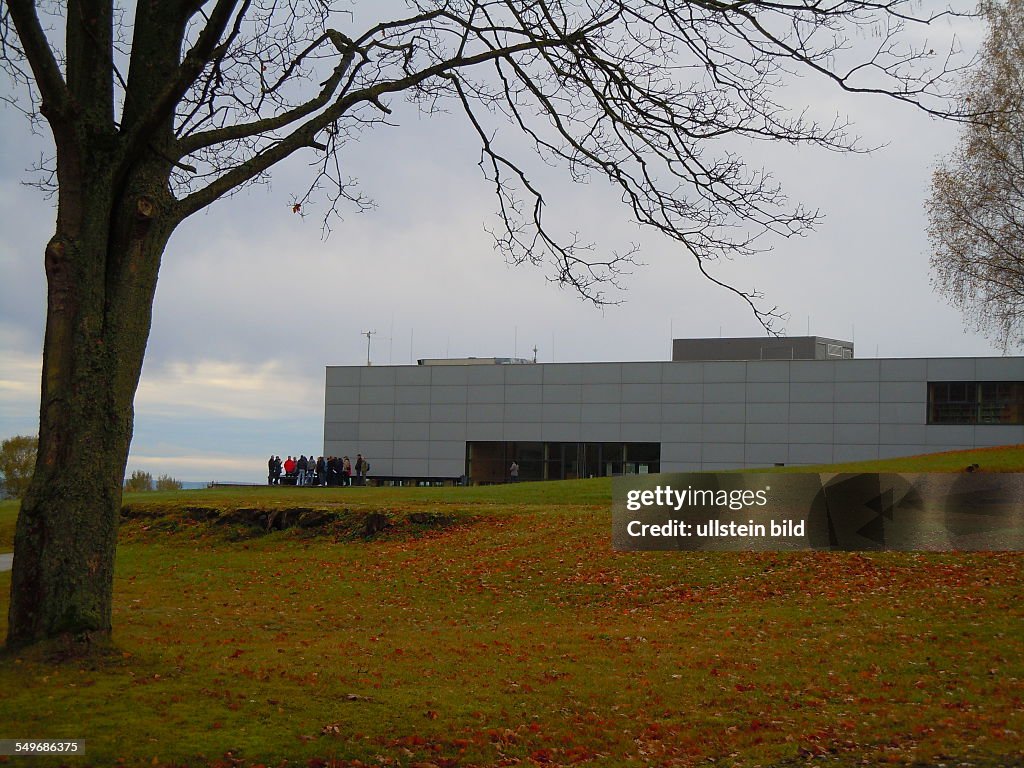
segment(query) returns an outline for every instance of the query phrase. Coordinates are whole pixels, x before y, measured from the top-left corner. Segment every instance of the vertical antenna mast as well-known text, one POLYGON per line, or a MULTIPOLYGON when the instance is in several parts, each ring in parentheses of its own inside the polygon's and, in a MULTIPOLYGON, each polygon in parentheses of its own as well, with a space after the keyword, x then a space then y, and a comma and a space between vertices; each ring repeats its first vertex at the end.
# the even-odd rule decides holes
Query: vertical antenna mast
POLYGON ((364 331, 359 335, 365 335, 367 339, 367 366, 371 366, 370 350, 371 336, 376 335, 376 331, 371 330, 369 331, 364 331))

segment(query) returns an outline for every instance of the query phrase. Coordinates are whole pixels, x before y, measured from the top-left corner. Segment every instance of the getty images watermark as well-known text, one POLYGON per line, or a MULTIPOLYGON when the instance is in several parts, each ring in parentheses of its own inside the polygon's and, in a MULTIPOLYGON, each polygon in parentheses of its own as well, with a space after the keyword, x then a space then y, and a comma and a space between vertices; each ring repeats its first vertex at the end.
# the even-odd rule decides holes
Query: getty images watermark
POLYGON ((732 550, 781 551, 791 550, 1024 551, 1024 474, 840 474, 694 473, 639 475, 616 478, 613 483, 613 543, 617 550, 732 550))

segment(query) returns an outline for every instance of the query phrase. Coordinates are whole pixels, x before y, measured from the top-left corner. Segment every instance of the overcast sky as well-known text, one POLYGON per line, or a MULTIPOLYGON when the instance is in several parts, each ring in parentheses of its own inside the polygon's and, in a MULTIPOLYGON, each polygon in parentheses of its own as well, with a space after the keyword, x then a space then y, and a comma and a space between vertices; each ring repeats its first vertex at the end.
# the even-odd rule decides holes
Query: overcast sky
MULTIPOLYGON (((192 481, 262 479, 267 454, 319 453, 323 446, 324 366, 365 364, 369 329, 373 364, 407 364, 421 357, 534 355, 541 361, 668 360, 671 337, 740 336, 763 333, 742 301, 705 281, 674 244, 636 227, 607 183, 574 186, 560 182, 543 166, 532 173, 548 182, 549 216, 609 250, 624 250, 639 241, 644 265, 626 279, 621 305, 599 309, 547 281, 543 268, 506 266, 483 227, 493 223, 494 199, 478 168, 475 139, 455 116, 422 117, 394 102, 399 128, 379 127, 349 148, 343 160, 378 208, 366 213, 349 212, 324 242, 315 209, 305 218, 292 214, 289 203, 307 177, 302 159, 277 170, 272 186, 249 189, 186 222, 173 237, 163 260, 148 351, 136 404, 136 427, 128 470, 143 469, 192 481)), ((869 155, 842 155, 763 143, 742 148, 748 164, 774 172, 791 199, 822 210, 826 220, 807 238, 775 242, 773 253, 720 265, 717 273, 743 287, 756 287, 789 315, 787 335, 813 334, 855 340, 857 357, 966 356, 1000 354, 981 336, 964 330, 960 315, 931 291, 923 206, 934 161, 954 146, 957 129, 879 96, 844 97, 818 83, 798 81, 783 91, 793 111, 809 105, 823 115, 849 114, 866 146, 887 145, 869 155)), ((30 135, 21 115, 0 109, 0 276, 0 437, 36 432, 45 297, 42 248, 52 233, 55 208, 35 190, 22 185, 27 167, 48 151, 47 139, 30 135)), ((978 30, 966 24, 959 31, 964 47, 976 46, 978 30)))

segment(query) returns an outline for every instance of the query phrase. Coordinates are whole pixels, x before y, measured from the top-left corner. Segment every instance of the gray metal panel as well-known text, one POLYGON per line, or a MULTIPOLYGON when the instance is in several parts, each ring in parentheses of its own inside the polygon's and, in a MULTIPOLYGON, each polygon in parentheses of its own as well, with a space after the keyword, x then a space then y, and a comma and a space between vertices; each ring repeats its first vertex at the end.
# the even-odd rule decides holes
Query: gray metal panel
POLYGON ((677 473, 696 472, 703 470, 700 461, 668 461, 663 457, 661 463, 661 472, 668 472, 677 473))
POLYGON ((747 384, 740 382, 714 382, 709 380, 704 383, 704 403, 744 403, 746 399, 746 394, 747 384))
POLYGON ((863 445, 872 444, 877 446, 879 442, 879 425, 875 423, 838 423, 835 427, 835 444, 854 445, 863 445))
POLYGON ((677 442, 684 443, 695 442, 699 443, 701 436, 701 426, 699 423, 687 424, 663 423, 661 429, 662 441, 666 444, 670 442, 677 442))
POLYGON ((700 434, 702 442, 709 443, 743 443, 745 439, 745 425, 741 423, 732 424, 718 423, 706 423, 701 426, 700 434))
POLYGON ((911 444, 922 445, 927 443, 928 427, 923 425, 907 424, 897 424, 881 423, 879 430, 879 443, 885 445, 907 445, 911 444))
POLYGON ((520 385, 506 385, 505 390, 505 403, 522 403, 541 404, 543 389, 541 385, 530 384, 520 385))
POLYGON ((927 387, 924 381, 919 381, 882 381, 879 386, 879 397, 881 402, 927 402, 927 387))
POLYGON ((466 370, 467 374, 466 378, 467 384, 471 387, 478 387, 499 385, 503 387, 505 380, 504 370, 507 366, 503 364, 496 364, 494 365, 474 365, 466 366, 466 370))
POLYGON ((358 413, 360 422, 394 422, 395 406, 389 403, 387 404, 360 404, 358 413))
POLYGON ((1024 426, 1008 425, 978 425, 975 429, 975 444, 980 447, 1024 444, 1024 426))
POLYGON ((395 458, 392 461, 390 474, 401 477, 429 477, 429 464, 426 458, 395 458))
POLYGON ((506 424, 512 424, 520 422, 535 422, 540 423, 543 419, 543 406, 539 403, 505 403, 503 411, 503 419, 506 424))
POLYGON ((926 441, 929 445, 938 446, 946 445, 953 446, 973 447, 976 436, 976 428, 972 425, 931 425, 926 427, 926 441))
POLYGON ((585 380, 584 375, 585 365, 574 363, 556 363, 544 365, 543 376, 543 382, 545 386, 550 385, 559 385, 580 384, 585 380))
POLYGON ((621 423, 621 440, 624 442, 661 442, 661 425, 657 423, 621 423))
POLYGON ((431 382, 431 367, 427 366, 404 366, 395 369, 395 381, 396 385, 406 385, 429 386, 431 382))
POLYGON ((832 423, 834 416, 834 405, 830 403, 794 403, 790 405, 790 423, 832 423))
POLYGON ((789 425, 785 423, 749 423, 745 425, 745 440, 748 444, 763 443, 787 443, 789 440, 789 425))
POLYGON ((545 384, 542 388, 542 403, 581 403, 581 385, 577 384, 559 384, 551 385, 545 384))
POLYGON ((747 366, 746 362, 706 362, 704 365, 704 382, 708 383, 713 382, 745 382, 747 366))
POLYGON ((649 383, 660 384, 662 380, 662 364, 659 362, 632 362, 621 364, 621 381, 624 383, 649 383))
POLYGON ((464 386, 450 385, 436 385, 431 387, 431 403, 465 403, 467 399, 467 388, 464 386))
POLYGON ((580 427, 580 440, 587 442, 618 442, 622 440, 621 428, 619 422, 611 423, 592 423, 584 422, 580 427))
POLYGON ((431 473, 436 471, 433 466, 434 460, 457 460, 463 468, 458 474, 461 474, 464 470, 466 449, 464 441, 440 441, 432 440, 430 444, 429 453, 429 458, 431 462, 431 473))
POLYGON ((325 408, 325 422, 357 422, 359 419, 359 405, 347 404, 345 405, 327 405, 325 408))
POLYGON ((581 405, 574 403, 563 403, 556 402, 552 403, 545 403, 542 407, 542 422, 578 422, 580 419, 581 409, 581 405))
POLYGON ((836 423, 847 423, 862 424, 866 423, 877 424, 879 420, 879 403, 836 403, 834 411, 835 419, 836 423))
POLYGON ((581 395, 583 403, 619 403, 622 399, 622 387, 618 384, 588 384, 582 384, 581 395))
POLYGON ((790 398, 792 403, 830 403, 834 401, 835 397, 834 385, 830 382, 792 382, 790 386, 790 398))
POLYGON ((480 423, 495 422, 502 422, 504 418, 504 405, 493 403, 469 404, 466 417, 468 422, 476 422, 480 423))
POLYGON ((666 462, 688 462, 699 463, 701 456, 701 444, 698 442, 691 443, 679 442, 666 442, 662 444, 661 453, 662 470, 666 472, 665 467, 666 462))
POLYGON ((360 422, 358 426, 358 438, 359 442, 370 440, 394 440, 394 426, 393 422, 360 422))
POLYGON ((768 382, 762 383, 748 383, 746 386, 745 396, 747 403, 788 403, 790 399, 790 384, 786 383, 768 382))
POLYGON ((457 365, 438 365, 436 366, 430 366, 432 372, 431 377, 432 386, 437 387, 441 386, 464 385, 467 383, 468 377, 467 369, 471 366, 457 365))
POLYGON ((747 466, 745 462, 704 461, 701 466, 701 471, 729 471, 745 469, 747 466))
POLYGON ((326 369, 326 387, 345 386, 349 386, 358 387, 360 382, 360 367, 350 367, 328 366, 326 369))
POLYGON ((704 363, 681 362, 679 363, 667 363, 662 365, 662 383, 702 383, 704 363))
POLYGON ((325 394, 325 401, 327 405, 338 404, 355 404, 359 402, 360 391, 358 387, 347 387, 333 386, 327 388, 325 394))
POLYGON ((835 362, 835 382, 878 382, 880 378, 880 360, 845 360, 835 362))
POLYGON ((391 367, 363 367, 359 369, 360 371, 360 378, 359 382, 361 387, 374 386, 393 386, 395 383, 395 369, 391 367))
MULTIPOLYGON (((392 459, 394 443, 392 440, 360 440, 354 451, 361 454, 370 462, 374 472, 380 472, 374 460, 392 459)), ((354 456, 351 448, 349 454, 354 463, 354 456)))
POLYGON ((580 440, 580 423, 577 421, 572 423, 564 422, 546 422, 542 424, 542 440, 547 441, 574 442, 580 440))
POLYGON ((661 414, 662 406, 657 403, 630 403, 626 402, 621 407, 621 420, 624 425, 630 423, 657 423, 661 421, 661 414))
POLYGON ((505 389, 504 385, 487 384, 483 385, 469 386, 467 392, 467 399, 469 403, 505 403, 505 389))
POLYGON ((445 422, 464 423, 466 420, 466 405, 452 404, 432 404, 430 407, 430 416, 432 423, 445 422))
POLYGON ((622 367, 629 364, 617 363, 590 363, 586 365, 582 381, 585 384, 617 384, 622 382, 622 367))
POLYGON ((923 402, 915 403, 880 403, 879 408, 879 423, 886 424, 915 424, 922 425, 926 423, 926 417, 927 405, 923 402))
POLYGON ((629 403, 660 403, 662 398, 661 385, 656 383, 629 383, 622 385, 622 393, 621 397, 624 404, 629 403))
POLYGON ((884 444, 879 446, 878 459, 896 458, 920 455, 935 449, 929 449, 928 446, 919 444, 911 445, 893 445, 884 444))
POLYGON ((431 419, 431 406, 427 404, 411 404, 405 405, 399 404, 394 407, 394 417, 397 422, 429 422, 431 419))
POLYGON ((748 444, 745 449, 745 462, 750 465, 763 466, 769 466, 776 463, 788 463, 789 447, 787 443, 760 443, 758 444, 748 444))
POLYGON ((395 402, 400 404, 421 403, 429 403, 431 395, 431 388, 427 386, 398 385, 395 389, 395 402))
POLYGON ((836 462, 852 462, 878 460, 879 456, 879 448, 877 444, 837 444, 834 449, 833 460, 836 462))
POLYGON ((880 363, 880 380, 884 382, 903 381, 925 381, 927 377, 927 361, 923 359, 882 359, 880 363))
POLYGON ((789 442, 792 444, 804 444, 827 443, 831 444, 834 440, 834 429, 832 423, 795 423, 790 425, 789 432, 789 442))
POLYGON ((622 417, 621 412, 622 406, 612 403, 603 403, 601 404, 585 404, 581 406, 580 417, 581 421, 585 423, 619 423, 622 417))
POLYGON ((513 385, 524 385, 541 384, 543 380, 543 371, 544 365, 510 365, 502 366, 504 373, 506 386, 513 385))
POLYGON ((358 424, 353 422, 328 422, 325 424, 324 435, 325 441, 340 442, 347 442, 356 440, 358 433, 358 424))
POLYGON ((877 402, 879 399, 879 385, 877 381, 875 382, 837 382, 835 385, 835 400, 838 402, 877 402))
POLYGON ((744 445, 741 443, 713 443, 705 442, 702 446, 702 463, 706 465, 710 463, 717 465, 724 463, 737 463, 742 465, 744 461, 744 445))
POLYGON ((504 440, 509 441, 540 441, 542 438, 542 426, 539 421, 534 423, 526 422, 505 423, 504 428, 504 440))
POLYGON ((349 441, 325 440, 324 447, 324 455, 329 456, 343 456, 348 450, 349 441))
POLYGON ((429 423, 425 422, 396 422, 394 435, 396 440, 410 441, 408 440, 425 441, 429 439, 429 423))
POLYGON ((747 383, 788 382, 790 374, 790 363, 786 361, 752 361, 747 363, 747 383))
POLYGON ((746 409, 744 403, 725 403, 723 404, 704 404, 702 408, 702 421, 706 423, 744 423, 746 416, 746 409))
POLYGON ((794 361, 790 363, 790 382, 834 382, 837 363, 833 361, 819 360, 806 360, 804 361, 794 361))
POLYGON ((396 389, 392 386, 367 386, 360 389, 360 404, 393 404, 396 400, 396 389))
POLYGON ((394 444, 394 457, 397 459, 421 459, 425 460, 428 458, 430 445, 429 441, 396 440, 394 444))
POLYGON ((450 477, 454 478, 461 477, 465 472, 465 454, 460 457, 455 457, 447 459, 443 458, 430 458, 428 464, 429 477, 450 477))
POLYGON ((1024 381, 1024 357, 1004 357, 1002 358, 982 358, 976 360, 976 375, 978 381, 1024 381))
POLYGON ((746 421, 749 423, 777 423, 789 421, 790 417, 790 407, 788 402, 780 403, 754 403, 748 402, 746 405, 746 421))
POLYGON ((661 385, 661 401, 665 403, 700 403, 703 399, 703 384, 699 383, 670 383, 661 385))
POLYGON ((467 440, 467 425, 462 422, 456 422, 448 423, 435 421, 430 424, 430 430, 429 435, 431 441, 450 441, 454 440, 463 441, 467 440))
POLYGON ((702 405, 699 403, 666 403, 661 406, 661 420, 664 422, 689 423, 687 424, 700 423, 702 418, 702 405))
POLYGON ((477 422, 467 425, 465 439, 468 441, 501 441, 504 439, 503 432, 503 423, 498 423, 477 422))
POLYGON ((794 444, 790 446, 789 455, 789 463, 794 464, 827 464, 833 462, 833 447, 832 443, 822 444, 816 444, 809 443, 805 444, 794 444))
POLYGON ((947 358, 945 359, 930 359, 926 361, 927 380, 932 381, 977 381, 976 362, 975 358, 947 358))

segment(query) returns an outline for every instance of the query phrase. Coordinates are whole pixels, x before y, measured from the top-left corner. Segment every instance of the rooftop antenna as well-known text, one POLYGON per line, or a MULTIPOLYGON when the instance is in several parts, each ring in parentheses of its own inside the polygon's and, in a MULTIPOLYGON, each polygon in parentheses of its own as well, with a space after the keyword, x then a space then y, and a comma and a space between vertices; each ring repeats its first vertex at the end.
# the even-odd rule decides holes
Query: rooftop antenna
POLYGON ((372 365, 370 357, 370 349, 371 337, 377 334, 375 330, 361 332, 360 335, 365 335, 367 339, 367 367, 372 365))
POLYGON ((537 358, 538 348, 536 344, 535 344, 532 349, 533 353, 533 363, 537 363, 537 358))

